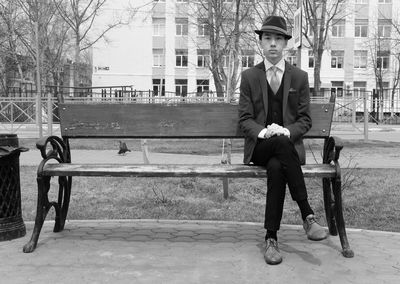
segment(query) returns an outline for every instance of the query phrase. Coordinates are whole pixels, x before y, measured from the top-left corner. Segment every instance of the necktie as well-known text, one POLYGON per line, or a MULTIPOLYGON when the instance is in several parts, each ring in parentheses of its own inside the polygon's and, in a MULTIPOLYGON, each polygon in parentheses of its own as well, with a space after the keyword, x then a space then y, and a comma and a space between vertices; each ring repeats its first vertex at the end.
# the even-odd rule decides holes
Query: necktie
POLYGON ((269 69, 271 73, 270 86, 275 95, 276 94, 279 88, 280 84, 279 77, 278 79, 277 72, 278 68, 275 66, 273 66, 269 68, 269 69))

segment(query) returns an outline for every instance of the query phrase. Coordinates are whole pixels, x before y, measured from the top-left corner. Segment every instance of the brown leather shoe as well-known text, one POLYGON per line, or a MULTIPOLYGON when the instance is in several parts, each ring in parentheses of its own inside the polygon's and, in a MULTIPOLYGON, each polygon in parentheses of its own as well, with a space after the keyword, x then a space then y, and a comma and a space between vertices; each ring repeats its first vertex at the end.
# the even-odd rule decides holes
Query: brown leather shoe
POLYGON ((278 264, 282 262, 282 257, 279 250, 277 241, 276 240, 272 238, 268 238, 266 241, 266 247, 264 255, 264 258, 267 264, 274 265, 278 264))
POLYGON ((325 229, 317 223, 317 222, 314 215, 310 214, 306 218, 303 224, 303 227, 307 235, 308 239, 315 241, 323 240, 323 239, 327 238, 328 235, 325 229))

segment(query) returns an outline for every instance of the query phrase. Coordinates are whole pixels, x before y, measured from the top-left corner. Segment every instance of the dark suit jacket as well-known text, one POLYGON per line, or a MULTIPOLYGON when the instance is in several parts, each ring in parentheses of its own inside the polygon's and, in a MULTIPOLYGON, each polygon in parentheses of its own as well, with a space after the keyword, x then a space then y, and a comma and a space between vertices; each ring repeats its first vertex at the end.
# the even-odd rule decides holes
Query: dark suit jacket
MULTIPOLYGON (((240 88, 239 113, 239 124, 241 131, 245 134, 244 155, 244 163, 249 165, 256 143, 259 132, 265 127, 268 110, 268 92, 266 74, 264 62, 262 62, 253 67, 242 72, 240 88)), ((283 82, 283 102, 282 106, 283 110, 283 126, 287 128, 290 132, 290 138, 294 143, 299 155, 301 163, 305 164, 305 151, 302 136, 310 129, 312 124, 309 105, 310 101, 308 74, 304 71, 286 62, 285 63, 285 70, 283 82)))

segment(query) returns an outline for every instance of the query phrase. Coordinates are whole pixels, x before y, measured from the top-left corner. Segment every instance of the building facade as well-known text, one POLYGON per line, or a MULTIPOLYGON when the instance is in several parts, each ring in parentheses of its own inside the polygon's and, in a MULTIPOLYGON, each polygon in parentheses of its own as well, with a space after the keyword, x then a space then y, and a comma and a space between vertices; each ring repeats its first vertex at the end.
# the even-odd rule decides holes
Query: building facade
MULTIPOLYGON (((153 1, 153 5, 146 5, 147 0, 125 1, 120 2, 121 7, 113 7, 113 9, 123 9, 125 3, 130 3, 142 8, 137 11, 131 24, 112 31, 108 34, 108 43, 100 42, 93 48, 93 86, 109 86, 128 85, 137 90, 151 91, 156 95, 188 96, 205 92, 215 92, 214 82, 209 68, 210 56, 210 46, 206 23, 202 24, 202 19, 196 17, 191 8, 195 1, 181 0, 163 0, 153 1)), ((393 38, 395 33, 392 22, 397 23, 399 18, 400 0, 348 0, 345 4, 345 13, 341 14, 329 31, 322 59, 321 78, 321 86, 333 92, 339 97, 346 95, 346 90, 364 90, 371 91, 376 88, 375 70, 376 66, 374 62, 384 71, 382 80, 384 88, 392 87, 398 65, 393 57, 392 46, 387 45, 376 50, 376 46, 371 46, 372 38, 377 36, 381 38, 393 38)), ((301 68, 308 72, 311 87, 313 87, 314 57, 304 38, 300 56, 301 68)), ((252 48, 244 50, 240 56, 240 71, 256 64, 262 60, 255 40, 252 48)), ((285 57, 292 64, 297 64, 299 50, 293 46, 293 40, 290 39, 285 57)), ((261 19, 250 16, 256 28, 261 25, 261 19)), ((222 0, 224 5, 234 5, 234 0, 222 0)), ((271 5, 272 0, 260 0, 261 5, 271 5)), ((229 69, 229 55, 223 58, 224 64, 229 69)), ((295 6, 298 0, 287 0, 295 6)), ((253 2, 250 0, 241 2, 253 2)))

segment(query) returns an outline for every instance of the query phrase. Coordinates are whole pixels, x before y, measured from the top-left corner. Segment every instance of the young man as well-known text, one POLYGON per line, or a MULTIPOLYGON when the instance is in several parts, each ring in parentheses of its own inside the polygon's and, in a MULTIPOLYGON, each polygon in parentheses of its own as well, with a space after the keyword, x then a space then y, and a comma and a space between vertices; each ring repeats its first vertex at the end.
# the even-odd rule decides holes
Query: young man
POLYGON ((292 198, 296 201, 300 209, 304 228, 308 238, 312 240, 321 240, 327 237, 326 230, 316 222, 314 213, 309 204, 301 166, 305 161, 305 151, 302 137, 312 126, 309 107, 309 91, 308 74, 300 69, 289 64, 283 58, 283 51, 291 37, 288 33, 284 18, 277 16, 269 16, 264 21, 260 30, 254 30, 258 35, 265 58, 263 62, 243 72, 241 78, 239 108, 239 125, 245 136, 244 153, 244 163, 265 166, 267 173, 267 190, 265 215, 266 247, 264 255, 265 261, 269 264, 279 264, 282 260, 277 241, 277 235, 282 217, 286 186, 287 183, 292 198))

